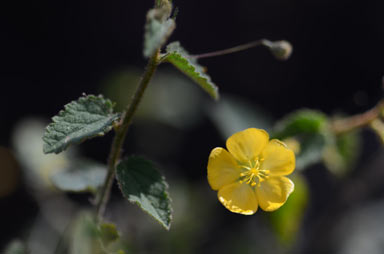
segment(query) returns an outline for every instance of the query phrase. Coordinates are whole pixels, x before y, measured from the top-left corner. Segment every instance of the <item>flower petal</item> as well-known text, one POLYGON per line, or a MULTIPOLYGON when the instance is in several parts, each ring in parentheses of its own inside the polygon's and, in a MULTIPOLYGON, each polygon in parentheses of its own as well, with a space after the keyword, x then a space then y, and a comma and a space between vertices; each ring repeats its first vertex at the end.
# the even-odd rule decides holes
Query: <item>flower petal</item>
POLYGON ((291 180, 286 177, 273 177, 261 182, 259 187, 256 188, 256 192, 260 207, 265 211, 273 211, 281 207, 285 203, 287 199, 290 194, 294 189, 294 184, 291 180))
POLYGON ((219 147, 213 149, 209 156, 208 167, 207 166, 208 172, 208 181, 210 185, 213 190, 217 190, 224 186, 232 183, 236 181, 240 176, 240 170, 237 165, 237 164, 232 155, 223 148, 219 147))
POLYGON ((257 157, 267 144, 269 139, 269 136, 267 132, 261 129, 250 128, 243 131, 237 132, 227 139, 226 145, 228 150, 235 158, 237 160, 241 162, 248 162, 255 159, 257 157))
POLYGON ((294 152, 290 149, 283 143, 279 140, 273 139, 267 144, 262 153, 262 157, 264 160, 261 165, 261 170, 269 170, 269 175, 274 176, 279 176, 288 175, 292 173, 295 167, 295 157, 294 152))
POLYGON ((258 207, 258 203, 257 199, 256 194, 252 188, 248 184, 236 182, 232 184, 225 186, 218 191, 218 196, 219 200, 226 208, 232 212, 247 215, 252 215, 257 211, 258 207))

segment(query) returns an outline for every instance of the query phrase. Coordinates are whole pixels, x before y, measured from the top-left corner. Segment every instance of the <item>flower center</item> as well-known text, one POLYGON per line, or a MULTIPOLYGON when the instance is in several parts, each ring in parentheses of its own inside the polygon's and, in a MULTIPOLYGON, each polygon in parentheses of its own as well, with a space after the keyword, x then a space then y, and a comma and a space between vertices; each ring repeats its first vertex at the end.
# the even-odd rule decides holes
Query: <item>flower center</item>
POLYGON ((264 170, 260 169, 261 161, 262 163, 263 159, 258 159, 258 158, 254 161, 250 161, 245 165, 241 165, 242 170, 244 170, 240 174, 240 183, 243 183, 250 184, 252 187, 257 185, 259 186, 262 181, 266 180, 269 176, 269 170, 264 170))

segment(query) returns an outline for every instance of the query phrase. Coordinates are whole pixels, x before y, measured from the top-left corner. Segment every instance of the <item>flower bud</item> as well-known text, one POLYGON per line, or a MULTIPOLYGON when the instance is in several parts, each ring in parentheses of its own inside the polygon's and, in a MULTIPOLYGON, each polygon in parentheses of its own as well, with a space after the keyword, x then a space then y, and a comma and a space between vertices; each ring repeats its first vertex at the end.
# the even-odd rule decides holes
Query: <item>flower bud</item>
POLYGON ((272 42, 273 41, 263 40, 262 44, 267 47, 268 47, 272 54, 279 60, 287 60, 290 56, 292 54, 292 50, 293 50, 292 46, 289 42, 284 40, 272 42))

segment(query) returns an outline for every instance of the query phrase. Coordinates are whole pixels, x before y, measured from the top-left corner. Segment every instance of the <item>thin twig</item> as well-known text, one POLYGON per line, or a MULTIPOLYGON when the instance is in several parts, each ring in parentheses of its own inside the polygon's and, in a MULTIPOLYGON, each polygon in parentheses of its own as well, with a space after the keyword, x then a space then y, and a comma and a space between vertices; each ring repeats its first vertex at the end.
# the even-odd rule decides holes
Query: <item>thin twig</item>
POLYGON ((230 48, 222 50, 206 53, 196 55, 192 55, 191 57, 197 59, 206 58, 211 57, 224 55, 233 53, 249 49, 250 48, 251 48, 262 45, 266 45, 267 40, 263 39, 259 40, 244 44, 240 45, 230 48))
POLYGON ((336 134, 340 134, 348 132, 356 129, 360 127, 368 126, 372 121, 379 117, 379 116, 381 112, 384 108, 384 100, 381 100, 376 106, 369 110, 361 114, 354 115, 350 117, 345 118, 336 120, 332 123, 331 127, 334 133, 336 134))

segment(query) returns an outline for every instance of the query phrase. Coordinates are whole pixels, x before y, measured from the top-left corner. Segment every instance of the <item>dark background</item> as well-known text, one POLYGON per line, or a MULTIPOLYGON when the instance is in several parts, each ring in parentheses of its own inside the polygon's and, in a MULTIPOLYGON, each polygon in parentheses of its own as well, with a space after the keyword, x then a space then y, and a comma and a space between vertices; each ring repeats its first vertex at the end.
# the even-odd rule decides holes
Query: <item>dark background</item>
MULTIPOLYGON (((274 40, 286 39, 292 43, 294 48, 292 57, 286 63, 275 60, 265 48, 258 48, 231 55, 201 60, 222 93, 239 95, 255 103, 275 117, 280 117, 296 109, 305 107, 318 109, 328 113, 342 112, 351 114, 361 112, 375 105, 382 95, 382 81, 384 61, 384 1, 337 1, 271 0, 205 1, 201 0, 189 1, 176 0, 174 4, 180 9, 177 19, 177 28, 170 41, 178 40, 191 52, 197 54, 221 49, 263 38, 274 40)), ((0 146, 10 147, 10 135, 15 124, 24 117, 37 115, 48 118, 54 115, 68 102, 77 98, 84 92, 90 94, 100 93, 100 83, 114 70, 132 66, 143 68, 146 62, 142 55, 143 29, 146 11, 153 5, 152 1, 70 1, 11 1, 0 8, 2 20, 0 60, 2 64, 0 80, 2 87, 0 94, 0 146)), ((36 208, 31 200, 26 197, 22 186, 15 194, 0 202, 1 217, 12 217, 13 221, 0 226, 14 228, 11 235, 1 235, 2 244, 18 234, 17 228, 23 226, 23 218, 36 214, 36 208)), ((212 147, 217 145, 220 139, 211 124, 208 122, 188 132, 190 138, 187 142, 188 151, 192 151, 197 147, 205 147, 198 151, 197 157, 206 157, 212 147)), ((180 165, 191 164, 198 168, 205 168, 205 161, 196 161, 189 157, 177 156, 173 153, 172 158, 178 158, 180 165)), ((90 155, 102 161, 108 149, 93 149, 88 147, 90 155)), ((205 172, 184 172, 189 181, 200 181, 205 172)), ((110 136, 99 144, 109 146, 110 136)))

